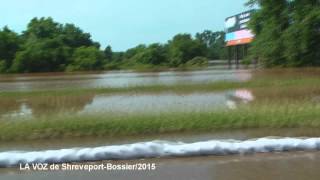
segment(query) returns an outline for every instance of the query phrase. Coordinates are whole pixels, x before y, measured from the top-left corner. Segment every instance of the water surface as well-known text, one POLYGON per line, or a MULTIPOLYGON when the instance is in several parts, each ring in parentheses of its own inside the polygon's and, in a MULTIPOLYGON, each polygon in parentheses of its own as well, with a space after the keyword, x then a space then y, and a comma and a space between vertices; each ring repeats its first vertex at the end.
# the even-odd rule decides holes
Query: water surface
MULTIPOLYGON (((264 100, 270 101, 282 99, 294 100, 307 99, 320 104, 320 86, 309 90, 303 87, 294 89, 236 89, 228 91, 199 93, 195 92, 182 94, 169 92, 157 93, 143 93, 135 92, 120 94, 94 94, 86 95, 50 96, 7 98, 0 97, 0 120, 6 120, 10 117, 34 117, 49 116, 60 113, 88 113, 107 112, 120 113, 165 112, 173 110, 178 111, 205 111, 218 108, 227 108, 231 110, 239 104, 248 105, 264 100)), ((93 179, 183 179, 187 180, 191 179, 246 180, 267 180, 271 179, 294 180, 306 179, 311 180, 319 180, 320 152, 304 152, 278 153, 257 154, 248 156, 237 155, 220 157, 216 156, 136 160, 130 161, 111 161, 115 163, 155 162, 158 166, 157 171, 147 172, 96 172, 92 173, 82 172, 21 172, 16 169, 0 169, 0 179, 12 180, 21 179, 26 180, 49 179, 93 179)), ((206 70, 202 71, 139 73, 127 72, 75 73, 77 74, 55 73, 19 75, 0 75, 0 91, 16 91, 53 90, 75 88, 121 87, 164 84, 168 85, 193 83, 197 84, 221 81, 243 82, 253 78, 267 77, 278 78, 320 77, 319 70, 288 71, 278 70, 254 73, 246 70, 206 70)), ((160 140, 191 142, 215 139, 233 139, 242 140, 270 136, 293 137, 320 137, 320 129, 300 128, 298 129, 267 129, 226 131, 201 134, 178 134, 156 135, 145 137, 112 137, 107 138, 101 137, 89 138, 59 139, 16 142, 1 142, 0 151, 22 150, 31 151, 35 150, 58 149, 78 147, 90 147, 160 140)))
POLYGON ((124 113, 129 114, 149 112, 149 113, 176 112, 199 111, 208 111, 220 108, 221 109, 228 109, 231 102, 233 106, 237 103, 252 101, 254 97, 249 90, 230 90, 229 91, 198 93, 171 93, 167 92, 161 93, 134 93, 112 94, 101 94, 95 95, 93 94, 85 95, 50 96, 41 96, 21 98, 22 97, 12 98, 3 98, 0 102, 0 119, 6 119, 14 117, 37 117, 55 115, 62 113, 73 113, 77 114, 96 113, 124 113))
POLYGON ((220 81, 245 81, 251 78, 251 74, 250 71, 244 70, 204 70, 200 71, 179 71, 157 72, 140 73, 127 71, 104 72, 98 73, 47 73, 31 74, 9 75, 0 75, 0 91, 22 91, 66 89, 77 88, 90 88, 113 87, 145 86, 146 85, 157 85, 162 84, 169 85, 191 83, 206 83, 220 81))

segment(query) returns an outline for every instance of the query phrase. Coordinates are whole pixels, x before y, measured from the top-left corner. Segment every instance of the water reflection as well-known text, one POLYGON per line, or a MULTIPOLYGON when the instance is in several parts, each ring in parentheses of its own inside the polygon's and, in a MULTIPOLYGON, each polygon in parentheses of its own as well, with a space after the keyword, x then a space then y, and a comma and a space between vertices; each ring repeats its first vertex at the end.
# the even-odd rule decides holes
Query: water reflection
POLYGON ((0 101, 0 117, 4 118, 11 117, 28 117, 32 116, 36 117, 47 116, 62 113, 142 113, 146 112, 153 113, 169 112, 173 111, 178 112, 188 112, 211 111, 217 109, 226 109, 233 110, 240 106, 248 106, 260 103, 274 101, 278 103, 283 101, 286 105, 291 102, 304 100, 319 104, 320 87, 313 90, 308 89, 308 93, 303 89, 296 88, 294 89, 252 89, 241 89, 217 92, 205 92, 183 93, 135 93, 113 94, 101 94, 53 96, 38 96, 27 98, 9 98, 2 97, 0 101))
POLYGON ((226 92, 219 93, 203 93, 181 94, 166 93, 162 94, 125 94, 109 96, 107 95, 99 95, 94 98, 93 103, 89 104, 85 107, 83 112, 114 112, 118 113, 151 112, 186 111, 201 111, 208 110, 216 108, 223 107, 227 99, 226 92))
POLYGON ((227 107, 230 109, 236 109, 238 104, 246 104, 254 100, 255 98, 252 92, 253 91, 251 91, 247 89, 241 89, 234 91, 228 95, 230 96, 226 102, 227 107))
POLYGON ((22 91, 43 90, 52 89, 50 90, 72 88, 86 88, 109 87, 126 87, 131 86, 154 85, 160 84, 171 85, 179 83, 204 83, 220 81, 235 81, 240 82, 249 80, 251 77, 251 72, 246 70, 203 70, 201 71, 179 71, 157 72, 140 73, 132 72, 125 72, 121 71, 117 72, 92 73, 80 74, 56 73, 12 75, 0 75, 0 91, 22 91))
POLYGON ((94 95, 88 95, 76 96, 70 95, 72 96, 44 96, 29 98, 19 99, 21 98, 2 98, 0 102, 0 117, 4 118, 15 117, 32 117, 30 116, 36 117, 47 116, 55 114, 64 113, 75 113, 81 111, 88 104, 92 103, 94 95))
POLYGON ((22 99, 16 98, 18 99, 7 98, 0 101, 0 114, 3 118, 20 116, 27 117, 32 115, 34 117, 48 116, 61 113, 101 113, 99 112, 108 113, 120 113, 167 112, 173 111, 177 112, 192 111, 207 111, 221 108, 223 109, 228 108, 228 102, 232 101, 235 104, 239 104, 251 100, 250 97, 243 96, 247 93, 251 96, 250 91, 246 90, 227 91, 219 92, 201 93, 179 94, 172 93, 142 94, 131 93, 123 94, 87 95, 83 95, 79 96, 75 95, 67 96, 42 96, 22 99))

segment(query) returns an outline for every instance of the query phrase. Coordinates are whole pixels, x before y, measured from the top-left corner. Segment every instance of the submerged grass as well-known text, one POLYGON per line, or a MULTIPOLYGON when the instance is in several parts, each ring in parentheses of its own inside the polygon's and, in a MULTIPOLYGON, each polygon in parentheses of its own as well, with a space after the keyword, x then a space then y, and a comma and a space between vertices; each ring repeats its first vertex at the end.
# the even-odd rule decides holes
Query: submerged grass
MULTIPOLYGON (((52 115, 37 116, 33 118, 10 118, 0 119, 0 141, 59 138, 70 137, 99 136, 112 137, 138 135, 144 135, 187 132, 209 132, 224 129, 267 128, 285 128, 308 127, 320 128, 320 85, 319 70, 314 72, 309 75, 305 75, 300 73, 292 75, 291 73, 285 74, 281 71, 272 72, 271 75, 265 72, 255 74, 251 80, 244 82, 234 82, 226 81, 198 84, 153 85, 117 88, 73 89, 33 91, 23 92, 0 92, 0 99, 5 106, 9 106, 13 100, 26 97, 37 98, 42 96, 49 97, 59 96, 60 97, 80 96, 84 99, 72 98, 67 98, 61 101, 79 104, 88 101, 86 95, 121 93, 150 93, 169 92, 180 93, 207 92, 246 88, 250 89, 257 99, 250 104, 241 106, 234 110, 228 110, 218 109, 210 111, 200 111, 196 112, 192 111, 182 112, 177 111, 156 113, 130 113, 126 114, 108 113, 85 114, 71 113, 63 113, 52 115)), ((35 103, 39 107, 50 104, 45 102, 49 99, 43 99, 39 98, 35 103)))
POLYGON ((237 82, 223 81, 206 83, 200 84, 196 83, 167 85, 166 84, 146 85, 137 86, 121 87, 116 88, 114 87, 83 89, 73 88, 75 89, 50 90, 28 91, 0 91, 0 98, 21 97, 48 96, 75 95, 99 94, 118 93, 136 92, 143 93, 173 92, 179 93, 198 92, 207 92, 227 90, 231 89, 246 88, 269 88, 267 87, 284 88, 288 87, 292 88, 299 87, 303 87, 307 90, 314 87, 320 87, 320 78, 316 77, 309 77, 299 78, 295 77, 287 78, 262 77, 262 78, 253 79, 246 82, 237 82))
POLYGON ((247 106, 242 106, 235 110, 221 110, 197 112, 168 112, 164 113, 116 114, 115 113, 107 114, 102 113, 98 114, 90 114, 74 115, 62 114, 54 116, 32 119, 13 119, 9 121, 0 121, 0 137, 1 141, 57 138, 74 137, 97 136, 112 137, 138 135, 146 135, 166 133, 193 132, 211 132, 216 130, 229 129, 260 128, 285 128, 308 127, 320 127, 320 105, 315 103, 305 102, 287 103, 289 104, 266 102, 247 106))

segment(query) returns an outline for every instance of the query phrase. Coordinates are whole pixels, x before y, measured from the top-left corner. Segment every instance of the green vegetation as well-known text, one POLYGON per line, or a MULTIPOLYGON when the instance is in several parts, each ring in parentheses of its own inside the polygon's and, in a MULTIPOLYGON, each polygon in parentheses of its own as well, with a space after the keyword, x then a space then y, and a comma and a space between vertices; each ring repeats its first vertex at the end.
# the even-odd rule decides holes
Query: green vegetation
POLYGON ((209 132, 226 129, 263 128, 298 128, 303 127, 320 128, 320 106, 319 102, 320 86, 319 71, 316 69, 294 70, 271 69, 273 70, 255 71, 253 79, 245 82, 219 82, 203 84, 186 84, 142 86, 121 88, 81 89, 69 89, 57 91, 1 92, 0 95, 2 106, 14 109, 18 106, 17 101, 30 98, 34 116, 4 117, 0 120, 0 141, 6 141, 32 139, 62 138, 69 137, 99 136, 112 137, 166 133, 195 132, 209 132), (81 114, 76 113, 97 94, 118 93, 156 93, 171 92, 176 93, 209 92, 236 89, 249 89, 256 99, 248 104, 239 104, 237 109, 227 109, 219 108, 211 110, 195 111, 180 111, 173 109, 163 112, 133 112, 123 113, 109 112, 85 113, 81 114), (46 112, 49 106, 50 112, 46 112))
MULTIPOLYGON (((16 118, 12 117, 0 117, 0 141, 32 139, 42 139, 62 137, 93 136, 122 136, 167 133, 214 131, 218 129, 254 128, 269 127, 273 128, 292 127, 320 127, 320 109, 319 100, 311 99, 320 94, 320 84, 319 71, 314 69, 300 70, 296 74, 276 69, 271 71, 255 72, 252 80, 241 82, 230 82, 224 81, 201 84, 184 84, 139 86, 119 88, 72 89, 6 92, 0 91, 0 97, 3 104, 10 105, 12 99, 29 97, 36 98, 43 96, 76 96, 91 95, 78 101, 75 97, 74 101, 82 106, 88 99, 97 94, 138 92, 143 93, 171 92, 178 93, 207 92, 248 88, 253 91, 257 100, 233 110, 216 109, 211 111, 191 112, 179 112, 175 111, 159 113, 136 113, 130 114, 102 113, 92 114, 60 113, 35 116, 31 118, 25 117, 16 118)), ((73 24, 61 24, 50 18, 34 18, 29 23, 26 30, 19 34, 11 31, 7 26, 0 30, 0 73, 58 72, 69 71, 128 69, 139 69, 191 68, 206 67, 209 59, 226 59, 226 53, 224 39, 225 33, 220 31, 214 32, 207 30, 194 36, 187 34, 178 34, 166 43, 162 44, 156 43, 148 45, 141 44, 124 52, 112 52, 112 46, 107 46, 103 51, 99 43, 92 40, 90 34, 84 32, 73 24)), ((248 5, 258 5, 259 9, 255 13, 249 25, 256 35, 254 42, 250 45, 248 60, 257 59, 266 67, 287 67, 320 66, 320 0, 280 0, 276 1, 266 0, 249 0, 248 5)), ((46 106, 51 107, 49 103, 45 103, 45 98, 38 102, 34 101, 34 106, 46 106)), ((73 100, 66 98, 65 102, 73 100)))
POLYGON ((70 71, 92 70, 97 70, 102 69, 104 62, 103 63, 104 60, 103 53, 99 51, 96 47, 92 46, 88 47, 81 47, 76 49, 72 56, 72 60, 70 64, 70 65, 67 66, 67 70, 70 71))
MULTIPOLYGON (((226 59, 227 55, 225 45, 225 33, 222 31, 213 32, 208 30, 198 33, 193 37, 189 34, 178 34, 166 43, 162 44, 156 43, 149 45, 142 44, 123 52, 113 52, 111 46, 107 46, 104 50, 101 50, 100 44, 92 40, 90 34, 84 32, 79 28, 72 24, 61 24, 56 22, 51 18, 34 18, 29 23, 26 30, 19 34, 12 31, 6 26, 0 32, 0 73, 15 73, 69 71, 102 70, 129 69, 136 69, 140 70, 151 69, 201 67, 206 66, 208 59, 226 59)), ((249 65, 252 60, 257 60, 266 67, 285 67, 320 66, 320 55, 319 51, 320 47, 320 2, 317 0, 279 0, 275 1, 267 0, 249 0, 247 6, 259 6, 249 24, 256 36, 254 42, 250 45, 249 54, 244 62, 249 65)))
MULTIPOLYGON (((0 59, 4 59, 5 64, 5 68, 2 68, 2 72, 46 72, 63 71, 67 69, 72 69, 69 66, 82 68, 83 64, 88 65, 89 66, 84 68, 89 70, 97 68, 91 66, 96 63, 98 57, 90 55, 99 51, 99 44, 90 40, 90 34, 82 32, 82 30, 72 24, 67 24, 63 25, 53 21, 51 18, 39 18, 41 19, 34 18, 28 25, 27 30, 20 35, 12 32, 6 26, 0 33, 4 35, 0 37, 1 48, 0 55, 0 59), (90 58, 89 62, 83 62, 85 58, 90 58), (10 53, 7 53, 8 49, 10 53)), ((101 56, 99 60, 102 61, 101 56)))
POLYGON ((74 71, 97 70, 130 69, 147 69, 168 68, 172 67, 176 68, 181 66, 185 68, 189 66, 194 67, 201 67, 207 64, 208 59, 224 57, 224 32, 217 32, 205 31, 202 33, 198 33, 194 39, 190 34, 178 34, 171 40, 164 44, 139 45, 124 52, 113 52, 111 46, 107 46, 104 50, 100 50, 100 44, 92 40, 90 34, 84 32, 79 28, 72 24, 61 24, 55 21, 51 18, 34 18, 29 23, 26 30, 19 34, 12 31, 6 26, 0 32, 0 73, 18 73, 41 72, 53 72, 74 71))
POLYGON ((234 110, 220 110, 204 112, 172 112, 155 114, 147 113, 126 115, 128 114, 93 114, 77 115, 63 114, 37 119, 13 119, 10 121, 0 121, 0 140, 4 141, 13 140, 39 139, 58 138, 72 137, 95 136, 117 137, 121 136, 140 135, 167 133, 192 132, 211 132, 217 130, 227 129, 262 128, 273 128, 320 127, 320 105, 315 103, 301 102, 296 102, 284 103, 280 101, 276 102, 267 102, 255 103, 249 106, 244 106, 234 110))
POLYGON ((279 0, 275 1, 269 0, 249 0, 248 5, 257 5, 260 7, 256 12, 250 22, 250 27, 256 35, 256 37, 250 49, 250 55, 249 59, 253 59, 257 58, 267 67, 275 67, 273 66, 285 67, 320 66, 320 55, 319 51, 320 47, 320 0, 279 0))
MULTIPOLYGON (((106 64, 105 68, 108 69, 155 69, 170 68, 207 67, 208 59, 216 59, 225 58, 224 39, 224 32, 213 32, 208 30, 201 33, 197 33, 194 39, 190 34, 179 34, 175 36, 165 44, 160 44, 156 43, 148 46, 142 44, 130 49, 125 52, 114 52, 112 55, 111 62, 106 64)), ((110 47, 104 51, 110 55, 110 47)))

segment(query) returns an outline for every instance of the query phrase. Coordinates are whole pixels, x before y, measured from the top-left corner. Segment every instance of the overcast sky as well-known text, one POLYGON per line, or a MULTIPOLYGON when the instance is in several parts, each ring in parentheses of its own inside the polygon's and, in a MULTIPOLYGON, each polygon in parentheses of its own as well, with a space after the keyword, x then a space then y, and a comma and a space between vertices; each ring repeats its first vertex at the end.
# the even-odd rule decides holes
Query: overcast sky
POLYGON ((24 0, 1 0, 0 13, 0 27, 7 25, 16 32, 20 32, 25 29, 28 22, 34 17, 46 17, 50 16, 60 23, 74 23, 86 32, 89 32, 94 40, 100 42, 104 48, 109 43, 115 51, 125 50, 142 43, 148 44, 156 42, 164 43, 178 33, 189 33, 193 34, 207 29, 215 31, 224 29, 224 18, 241 12, 248 9, 244 6, 245 0, 24 0))

